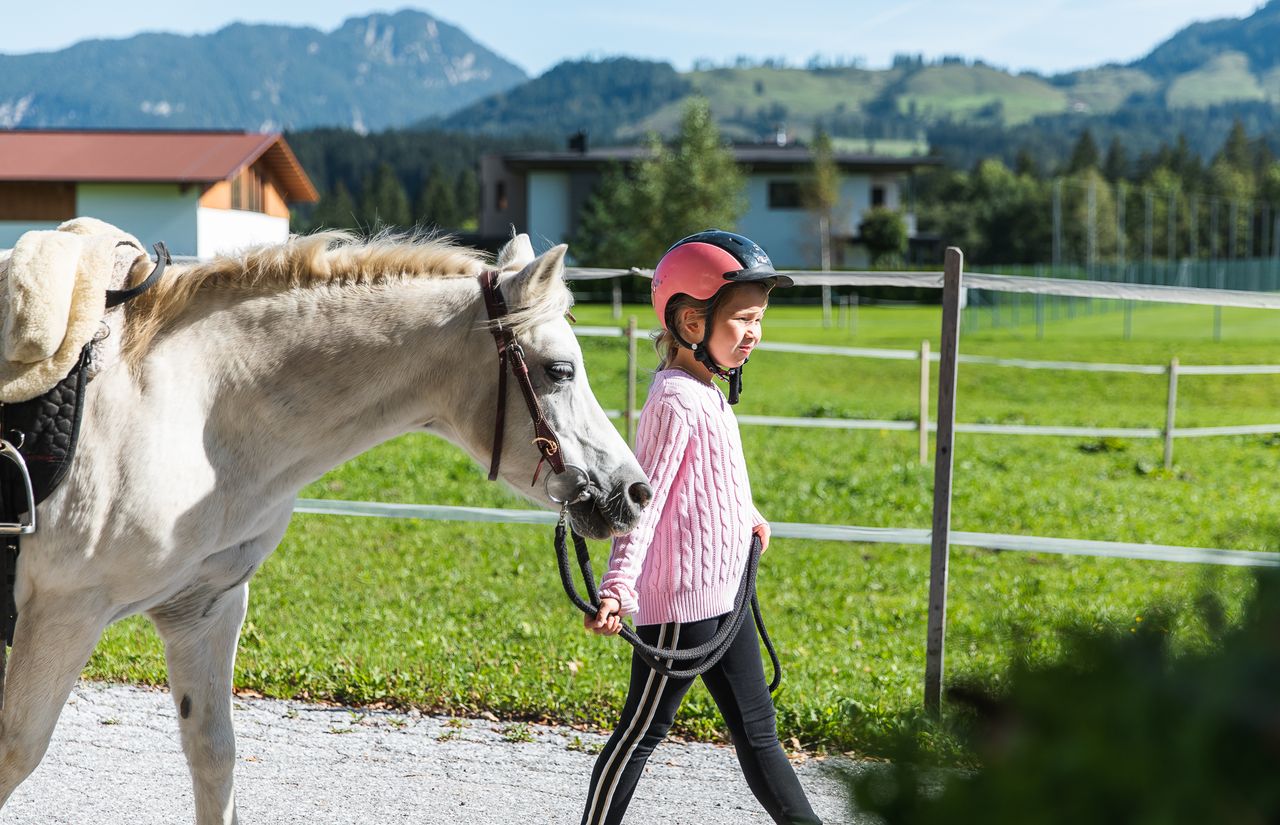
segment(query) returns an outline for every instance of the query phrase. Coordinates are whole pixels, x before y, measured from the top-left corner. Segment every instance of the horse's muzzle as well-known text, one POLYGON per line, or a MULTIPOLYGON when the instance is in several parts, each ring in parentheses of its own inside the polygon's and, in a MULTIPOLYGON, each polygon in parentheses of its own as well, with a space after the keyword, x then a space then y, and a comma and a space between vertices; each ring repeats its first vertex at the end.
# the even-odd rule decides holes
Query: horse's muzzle
POLYGON ((652 491, 646 481, 624 481, 611 484, 607 493, 599 486, 593 483, 588 486, 578 500, 567 505, 572 528, 586 538, 602 540, 626 534, 636 525, 643 509, 652 498, 652 491))

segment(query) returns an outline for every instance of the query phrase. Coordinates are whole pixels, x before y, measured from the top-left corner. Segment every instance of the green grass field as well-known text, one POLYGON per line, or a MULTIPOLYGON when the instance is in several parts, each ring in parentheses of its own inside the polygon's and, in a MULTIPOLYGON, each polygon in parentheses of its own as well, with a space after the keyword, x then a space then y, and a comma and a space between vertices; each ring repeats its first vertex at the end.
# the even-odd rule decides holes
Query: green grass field
MULTIPOLYGON (((540 527, 405 521, 302 515, 255 579, 237 670, 237 686, 275 696, 414 706, 463 714, 489 710, 503 717, 610 725, 621 705, 628 662, 624 644, 587 635, 559 588, 549 530, 540 527)), ((957 441, 954 529, 1272 551, 1280 549, 1279 438, 1244 437, 1179 441, 1174 473, 1161 470, 1161 442, 963 435, 957 441)), ((899 727, 917 716, 922 693, 928 548, 777 539, 763 559, 760 596, 787 673, 777 699, 782 737, 812 747, 880 754, 899 727)), ((1234 611, 1251 589, 1251 576, 1239 569, 955 548, 951 567, 947 675, 998 683, 1002 670, 1017 657, 1050 658, 1059 650, 1055 628, 1067 623, 1136 629, 1152 609, 1180 610, 1211 589, 1234 611)), ((743 427, 757 505, 771 520, 921 528, 929 525, 932 470, 915 462, 915 433, 743 427)), ((1210 309, 1146 309, 1135 316, 1134 341, 1122 341, 1119 314, 1052 323, 1043 342, 1032 327, 965 334, 962 351, 1027 358, 1149 363, 1280 363, 1280 314, 1227 311, 1222 343, 1211 341, 1210 309)), ((1164 377, 1020 370, 965 364, 960 371, 958 421, 1161 427, 1165 402, 1164 377)), ((761 352, 751 361, 739 413, 912 418, 917 406, 917 363, 761 352)), ((459 451, 430 437, 408 435, 338 468, 303 491, 305 496, 362 500, 527 507, 459 451)), ((815 308, 776 306, 765 321, 767 339, 915 349, 926 336, 937 346, 938 309, 931 307, 863 307, 855 332, 822 329, 815 308)), ((1280 376, 1187 377, 1179 389, 1180 426, 1280 422, 1280 376)), ((163 653, 148 623, 134 618, 111 627, 86 671, 91 678, 164 683, 163 653)), ((605 408, 622 408, 626 367, 622 339, 589 338, 582 343, 592 384, 605 408)), ((710 697, 698 686, 676 723, 682 734, 715 739, 722 729, 710 697)), ((1174 625, 1179 646, 1204 644, 1202 629, 1189 617, 1174 625)), ((575 311, 582 324, 610 323, 608 306, 580 305, 575 311)), ((597 572, 604 566, 608 546, 595 544, 597 572)), ((627 307, 646 323, 647 309, 627 307)))

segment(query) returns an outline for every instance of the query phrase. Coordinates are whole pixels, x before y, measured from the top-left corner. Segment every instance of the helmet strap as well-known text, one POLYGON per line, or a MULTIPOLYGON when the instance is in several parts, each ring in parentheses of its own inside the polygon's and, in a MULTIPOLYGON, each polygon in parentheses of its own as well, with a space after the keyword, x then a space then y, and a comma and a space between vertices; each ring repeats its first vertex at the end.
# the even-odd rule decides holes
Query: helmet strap
MULTIPOLYGON (((732 406, 738 403, 742 387, 742 366, 726 369, 717 364, 712 357, 707 344, 711 335, 711 301, 708 301, 704 337, 700 344, 686 345, 694 352, 694 357, 714 374, 727 382, 729 391, 728 402, 732 406)), ((684 343, 678 334, 674 336, 679 343, 684 343)))

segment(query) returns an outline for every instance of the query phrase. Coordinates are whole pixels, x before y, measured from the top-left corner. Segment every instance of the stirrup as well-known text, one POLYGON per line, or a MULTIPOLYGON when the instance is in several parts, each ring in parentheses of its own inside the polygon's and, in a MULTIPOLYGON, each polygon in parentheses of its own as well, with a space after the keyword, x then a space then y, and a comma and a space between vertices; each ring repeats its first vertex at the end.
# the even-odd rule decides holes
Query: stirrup
POLYGON ((0 535, 28 535, 36 532, 36 518, 33 488, 28 468, 24 458, 15 446, 6 439, 0 438, 0 458, 8 459, 17 467, 21 475, 26 496, 26 505, 25 509, 28 514, 29 521, 23 522, 20 514, 25 511, 21 506, 11 508, 11 512, 16 513, 17 523, 0 523, 0 535))

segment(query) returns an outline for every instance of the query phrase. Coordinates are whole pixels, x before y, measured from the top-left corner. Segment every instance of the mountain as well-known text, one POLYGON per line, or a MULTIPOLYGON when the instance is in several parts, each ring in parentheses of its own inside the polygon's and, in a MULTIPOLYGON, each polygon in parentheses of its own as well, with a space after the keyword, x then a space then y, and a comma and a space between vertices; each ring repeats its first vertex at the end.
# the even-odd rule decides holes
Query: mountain
POLYGON ((0 127, 297 129, 314 126, 344 126, 359 131, 384 129, 452 111, 528 80, 520 68, 474 41, 463 31, 422 12, 409 10, 348 19, 332 33, 304 27, 232 24, 212 34, 193 36, 151 33, 120 40, 88 40, 56 52, 25 55, 0 55, 0 127))
MULTIPOLYGON (((1073 135, 1093 118, 1104 132, 1127 131, 1131 121, 1193 125, 1216 147, 1232 121, 1218 122, 1223 113, 1268 125, 1280 109, 1280 0, 1272 0, 1247 17, 1191 24, 1130 65, 1111 64, 1050 77, 1031 72, 1011 73, 978 60, 947 58, 932 63, 915 56, 899 56, 890 68, 873 70, 852 66, 785 67, 773 61, 676 73, 665 65, 633 60, 562 64, 544 76, 473 105, 436 124, 467 131, 511 135, 533 131, 562 136, 586 128, 597 142, 633 141, 652 131, 670 135, 689 95, 708 98, 721 129, 735 140, 772 140, 780 129, 805 140, 817 124, 845 139, 846 146, 893 152, 921 151, 937 133, 1047 131, 1070 127, 1073 135), (1197 117, 1211 117, 1209 128, 1198 128, 1197 117)), ((1134 146, 1174 137, 1145 132, 1134 126, 1134 146)))
POLYGON ((500 93, 465 108, 445 118, 439 125, 447 129, 492 134, 539 131, 557 134, 578 131, 612 133, 621 124, 638 120, 668 103, 685 98, 691 91, 691 84, 668 64, 622 57, 593 61, 567 61, 554 67, 543 75, 520 86, 511 93, 500 93))

